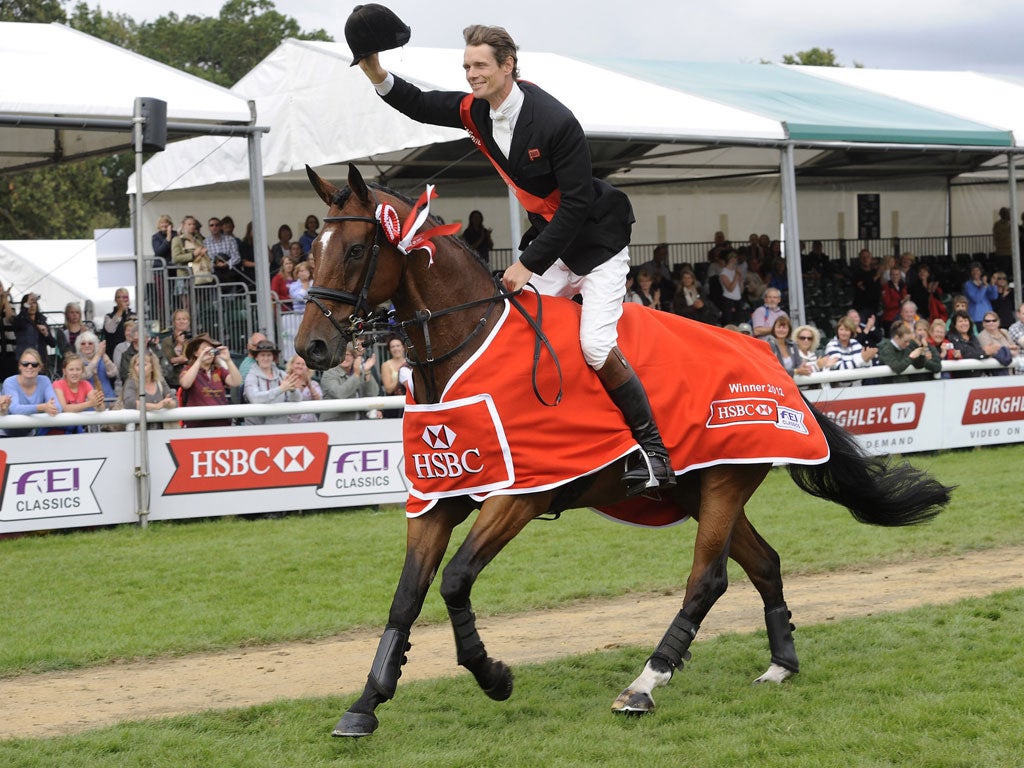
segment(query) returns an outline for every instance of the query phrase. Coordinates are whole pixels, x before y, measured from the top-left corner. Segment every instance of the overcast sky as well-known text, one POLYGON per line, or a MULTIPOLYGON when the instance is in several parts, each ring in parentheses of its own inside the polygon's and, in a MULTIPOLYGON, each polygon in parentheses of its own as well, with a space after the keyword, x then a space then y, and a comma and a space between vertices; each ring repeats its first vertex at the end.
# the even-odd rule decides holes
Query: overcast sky
MULTIPOLYGON (((1019 0, 778 0, 726 0, 700 4, 669 0, 611 2, 607 0, 521 0, 485 4, 475 0, 397 0, 387 3, 412 29, 412 46, 462 48, 461 29, 472 22, 505 25, 523 50, 554 52, 577 57, 631 57, 699 61, 756 62, 765 59, 778 62, 783 55, 814 47, 831 48, 845 67, 857 62, 872 68, 972 70, 990 74, 1009 74, 1024 80, 1024 3, 1019 0)), ((276 9, 297 19, 303 30, 323 28, 338 41, 344 41, 344 22, 355 2, 340 0, 276 0, 276 9)), ((86 0, 90 6, 100 5, 104 11, 126 13, 138 21, 152 20, 166 13, 216 15, 222 2, 212 0, 86 0)))

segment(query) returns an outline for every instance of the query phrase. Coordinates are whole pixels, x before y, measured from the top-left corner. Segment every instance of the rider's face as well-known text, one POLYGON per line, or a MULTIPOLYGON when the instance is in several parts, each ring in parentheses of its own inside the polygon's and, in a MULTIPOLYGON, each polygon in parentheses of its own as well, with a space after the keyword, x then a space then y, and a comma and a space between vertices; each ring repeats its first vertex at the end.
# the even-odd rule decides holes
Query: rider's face
POLYGON ((497 63, 493 48, 489 45, 466 46, 464 57, 464 67, 467 81, 475 97, 489 101, 492 107, 498 107, 511 90, 513 61, 510 57, 501 66, 497 63))

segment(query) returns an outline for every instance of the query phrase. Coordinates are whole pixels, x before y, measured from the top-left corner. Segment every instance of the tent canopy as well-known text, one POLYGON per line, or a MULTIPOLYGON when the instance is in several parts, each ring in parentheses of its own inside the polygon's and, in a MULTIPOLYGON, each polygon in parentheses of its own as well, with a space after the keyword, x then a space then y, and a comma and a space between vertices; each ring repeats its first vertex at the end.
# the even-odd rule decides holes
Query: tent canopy
MULTIPOLYGON (((50 322, 59 322, 67 302, 79 302, 85 310, 88 301, 92 301, 95 315, 100 316, 109 310, 113 303, 114 289, 100 286, 98 280, 96 240, 21 240, 16 241, 0 241, 0 272, 4 277, 4 287, 10 289, 13 299, 18 303, 29 291, 40 295, 40 308, 50 316, 50 322)), ((85 314, 84 319, 92 321, 99 318, 85 314)), ((134 296, 134 286, 129 286, 129 294, 134 296)))
POLYGON ((154 97, 167 101, 168 141, 196 135, 199 127, 206 127, 212 132, 232 126, 249 126, 254 120, 246 100, 226 89, 59 24, 0 22, 0 72, 6 73, 0 95, 0 172, 9 172, 96 155, 104 155, 132 149, 131 128, 135 97, 154 97))
MULTIPOLYGON (((932 73, 930 91, 943 97, 926 102, 910 98, 913 85, 901 92, 873 89, 865 76, 874 70, 628 60, 581 61, 550 53, 520 52, 522 77, 540 84, 574 110, 588 136, 596 173, 624 186, 778 174, 780 146, 796 141, 795 162, 798 176, 828 179, 948 177, 974 171, 1015 146, 1014 135, 1024 136, 1024 106, 1024 87, 971 73, 932 73), (943 108, 943 102, 971 105, 962 114, 943 108), (850 82, 824 76, 838 71, 850 82)), ((501 193, 486 159, 474 151, 464 131, 420 125, 394 112, 377 98, 359 69, 350 67, 351 55, 344 43, 287 40, 232 88, 235 94, 257 101, 260 117, 275 128, 263 145, 265 171, 272 184, 305 183, 303 167, 359 162, 366 176, 408 188, 442 173, 447 186, 461 183, 463 193, 474 188, 501 193)), ((235 142, 206 138, 182 143, 148 163, 144 172, 146 189, 196 188, 245 179, 247 171, 235 142)), ((460 49, 405 48, 381 54, 383 66, 426 89, 465 90, 460 49)))

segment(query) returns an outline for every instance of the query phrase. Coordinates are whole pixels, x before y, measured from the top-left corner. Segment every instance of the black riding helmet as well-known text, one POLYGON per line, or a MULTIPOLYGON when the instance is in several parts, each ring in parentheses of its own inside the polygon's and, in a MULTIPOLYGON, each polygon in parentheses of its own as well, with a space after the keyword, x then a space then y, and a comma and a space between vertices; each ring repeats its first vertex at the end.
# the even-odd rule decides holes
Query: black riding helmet
POLYGON ((352 66, 356 65, 360 60, 371 54, 400 47, 409 42, 411 30, 393 11, 379 4, 370 3, 355 6, 345 25, 345 37, 353 56, 352 66))

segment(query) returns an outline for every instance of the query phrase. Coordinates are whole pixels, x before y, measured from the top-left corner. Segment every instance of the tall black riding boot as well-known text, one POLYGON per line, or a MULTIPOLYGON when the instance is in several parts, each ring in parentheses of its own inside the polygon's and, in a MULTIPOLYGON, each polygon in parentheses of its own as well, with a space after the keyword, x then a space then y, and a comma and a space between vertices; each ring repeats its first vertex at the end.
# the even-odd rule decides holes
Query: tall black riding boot
POLYGON ((622 413, 634 437, 642 449, 642 454, 628 466, 622 478, 629 496, 637 495, 649 489, 671 487, 676 482, 668 454, 653 416, 644 387, 617 347, 610 353, 605 365, 598 372, 598 376, 614 403, 622 413))

